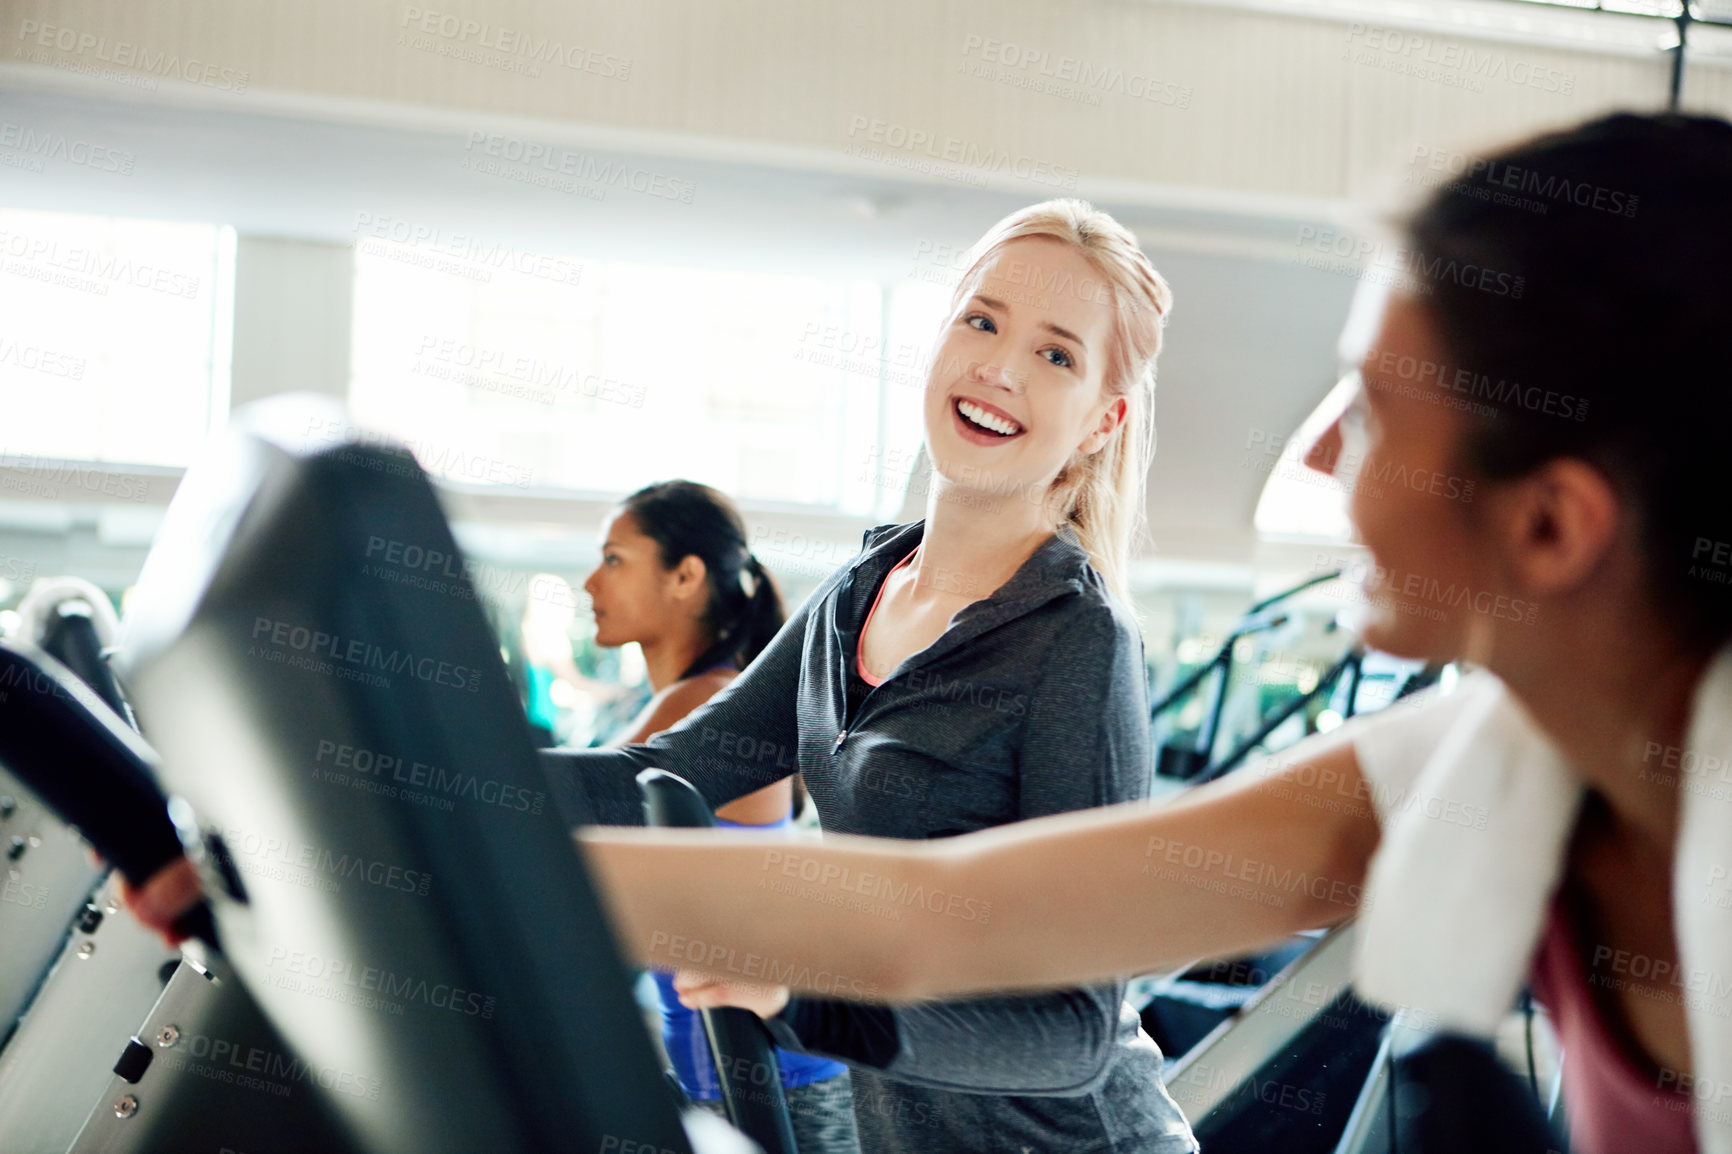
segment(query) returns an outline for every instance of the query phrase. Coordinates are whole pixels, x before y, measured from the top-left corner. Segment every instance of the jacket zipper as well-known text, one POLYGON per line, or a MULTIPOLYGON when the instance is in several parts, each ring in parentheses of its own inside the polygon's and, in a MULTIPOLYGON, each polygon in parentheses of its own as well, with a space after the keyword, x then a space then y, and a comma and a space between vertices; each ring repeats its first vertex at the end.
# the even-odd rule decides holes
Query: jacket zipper
MULTIPOLYGON (((879 689, 893 680, 893 676, 887 677, 876 686, 870 686, 851 718, 847 710, 849 667, 849 654, 842 643, 842 636, 836 622, 836 615, 833 607, 831 614, 833 642, 838 652, 839 659, 838 682, 840 697, 838 715, 842 720, 841 727, 833 740, 830 752, 832 758, 839 753, 849 735, 866 713, 868 705, 879 689)), ((850 594, 858 571, 857 567, 849 574, 836 599, 837 606, 850 594)))
POLYGON ((839 665, 837 681, 840 697, 837 713, 841 720, 841 726, 833 741, 830 753, 832 757, 839 753, 851 730, 878 687, 871 687, 852 717, 848 714, 849 656, 843 641, 837 621, 835 610, 850 593, 858 570, 857 566, 849 575, 830 613, 833 639, 838 655, 839 665))
MULTIPOLYGON (((837 712, 842 721, 842 725, 832 742, 830 753, 832 757, 839 753, 852 731, 866 714, 868 705, 878 690, 895 678, 893 674, 877 686, 871 686, 851 718, 847 710, 849 666, 849 655, 842 643, 842 636, 836 622, 836 614, 833 607, 830 615, 833 641, 838 653, 838 689, 840 704, 837 712)), ((857 564, 849 573, 844 583, 837 588, 836 605, 850 595, 859 569, 857 564)))

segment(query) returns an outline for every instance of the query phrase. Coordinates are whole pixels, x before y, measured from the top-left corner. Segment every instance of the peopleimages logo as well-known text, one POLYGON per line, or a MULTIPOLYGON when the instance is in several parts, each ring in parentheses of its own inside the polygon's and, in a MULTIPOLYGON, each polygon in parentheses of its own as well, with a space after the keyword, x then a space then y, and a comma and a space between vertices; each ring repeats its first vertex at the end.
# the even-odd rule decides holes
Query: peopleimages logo
POLYGON ((1311 225, 1301 225, 1295 243, 1301 250, 1308 249, 1319 256, 1300 252, 1298 264, 1391 285, 1418 295, 1430 295, 1441 282, 1502 297, 1521 299, 1525 290, 1525 277, 1470 262, 1426 253, 1422 250, 1388 244, 1373 237, 1311 225))
POLYGON ((405 673, 426 683, 474 692, 479 690, 480 670, 398 650, 387 650, 376 644, 262 616, 255 619, 252 631, 253 644, 247 655, 388 688, 389 679, 381 675, 405 673))
POLYGON ((875 991, 860 979, 826 970, 814 971, 808 966, 783 963, 763 955, 748 952, 742 957, 736 949, 658 930, 652 933, 650 952, 655 957, 665 956, 712 973, 724 972, 740 975, 749 981, 862 1000, 870 998, 875 991))
POLYGON ((200 277, 173 269, 133 260, 129 257, 91 247, 64 247, 57 238, 23 232, 0 230, 0 255, 18 262, 7 266, 6 272, 47 280, 56 272, 63 275, 67 286, 105 296, 110 286, 117 285, 162 293, 167 296, 191 300, 199 297, 200 277))
POLYGON ((50 159, 105 172, 131 176, 136 158, 132 153, 47 131, 39 131, 4 119, 0 124, 0 148, 15 150, 36 159, 50 159))
POLYGON ((1339 568, 1343 580, 1332 585, 1327 595, 1441 621, 1447 618, 1446 609, 1464 609, 1497 619, 1532 624, 1537 618, 1538 603, 1485 590, 1423 574, 1380 566, 1364 560, 1352 560, 1343 567, 1337 559, 1326 554, 1314 556, 1313 572, 1339 568))
POLYGON ((1080 174, 1078 169, 962 139, 859 114, 850 120, 848 154, 905 166, 908 160, 941 167, 932 169, 937 175, 959 177, 976 184, 989 175, 1004 175, 1074 191, 1080 174))
POLYGON ((434 335, 424 336, 416 353, 418 359, 415 371, 440 379, 452 380, 465 385, 534 399, 555 398, 558 393, 642 409, 646 390, 614 378, 507 349, 470 344, 434 335), (524 387, 515 390, 490 378, 505 378, 524 387))
POLYGON ((1412 31, 1351 22, 1347 36, 1348 47, 1342 59, 1477 92, 1485 91, 1485 81, 1506 81, 1515 86, 1564 95, 1573 94, 1576 80, 1574 73, 1506 54, 1412 31))
MULTIPOLYGON (((1552 203, 1567 203, 1628 218, 1635 216, 1639 203, 1638 195, 1496 160, 1421 144, 1414 147, 1409 159, 1410 167, 1420 167, 1451 179, 1425 179, 1422 172, 1418 182, 1428 187, 1445 187, 1454 192, 1545 213, 1552 203)), ((1414 174, 1410 174, 1408 183, 1414 183, 1414 174)))
POLYGON ((23 19, 15 38, 24 43, 97 60, 124 69, 132 69, 166 78, 180 78, 191 84, 244 94, 249 84, 249 74, 245 71, 206 62, 190 57, 183 61, 179 55, 124 41, 115 41, 78 29, 23 19))
POLYGON ((1195 1063, 1188 1067, 1179 1080, 1191 1085, 1204 1086, 1242 1104, 1252 1099, 1267 1105, 1278 1105, 1297 1112, 1318 1115, 1323 1113, 1326 1094, 1313 1087, 1252 1077, 1241 1081, 1240 1070, 1217 1066, 1212 1068, 1206 1063, 1195 1063))
POLYGON ((1365 891, 1360 884, 1271 863, 1159 836, 1151 836, 1146 844, 1143 875, 1246 898, 1263 905, 1282 906, 1282 894, 1303 893, 1318 901, 1357 906, 1365 891), (1210 875, 1218 875, 1221 885, 1214 885, 1210 875), (1248 886, 1230 886, 1231 882, 1245 882, 1248 886))
POLYGON ((329 1000, 347 1002, 401 1016, 406 1002, 419 1002, 425 1006, 466 1016, 493 1019, 496 997, 418 976, 400 974, 385 968, 274 945, 268 952, 265 965, 273 971, 265 976, 268 985, 329 1000))
POLYGON ((471 45, 540 64, 548 64, 609 79, 624 81, 629 79, 633 63, 631 59, 574 43, 568 44, 550 36, 538 36, 532 32, 411 6, 404 6, 398 27, 444 39, 459 45, 471 45))
POLYGON ((189 1072, 246 1088, 266 1090, 279 1096, 289 1096, 293 1083, 315 1082, 328 1091, 378 1101, 382 1085, 380 1079, 326 1065, 312 1066, 302 1058, 223 1038, 200 1034, 168 1042, 174 1049, 158 1055, 172 1070, 189 1072))
POLYGON ((337 893, 342 880, 355 881, 379 888, 423 896, 428 894, 432 878, 430 874, 358 855, 233 827, 223 829, 224 842, 237 857, 237 865, 243 875, 283 881, 337 893))
POLYGON ((1403 391, 1403 395, 1416 395, 1399 389, 1395 382, 1408 382, 1462 395, 1477 401, 1487 401, 1497 408, 1481 407, 1484 415, 1495 416, 1499 410, 1520 410, 1581 422, 1587 419, 1589 399, 1519 382, 1504 377, 1384 350, 1367 357, 1361 367, 1366 387, 1403 391))
POLYGON ((84 357, 0 337, 0 366, 9 364, 15 368, 76 381, 83 379, 87 364, 84 357))
POLYGON ((58 486, 75 487, 90 493, 136 503, 144 502, 149 495, 147 478, 113 473, 102 467, 82 466, 75 462, 0 450, 0 488, 30 496, 57 497, 63 490, 58 486), (16 477, 4 475, 5 471, 14 471, 24 475, 16 477))
MULTIPOLYGON (((483 241, 472 234, 451 232, 416 221, 362 211, 357 213, 353 230, 359 241, 378 240, 410 250, 425 250, 425 255, 450 259, 474 267, 463 269, 475 279, 490 280, 490 271, 508 271, 564 285, 576 286, 581 283, 584 265, 570 259, 536 251, 519 249, 494 241, 483 241)), ((373 250, 392 259, 404 260, 408 253, 373 250)))
POLYGON ((314 763, 343 777, 339 784, 366 783, 368 791, 448 811, 454 808, 453 799, 463 799, 515 811, 541 814, 546 798, 544 793, 513 784, 357 746, 321 738, 316 745, 314 763))
MULTIPOLYGON (((48 902, 49 890, 41 885, 22 881, 18 871, 8 870, 6 879, 0 883, 0 902, 37 910, 45 910, 48 902)), ((5 694, 0 692, 0 701, 5 700, 5 694)))
MULTIPOLYGON (((775 873, 798 881, 886 902, 895 907, 918 909, 986 924, 990 919, 992 903, 953 892, 904 882, 899 884, 891 877, 824 862, 811 856, 784 850, 766 851, 763 869, 766 874, 775 873)), ((759 888, 768 888, 769 878, 760 879, 759 888)))
POLYGON ((540 142, 476 130, 468 134, 464 167, 497 175, 510 175, 486 164, 489 160, 519 164, 528 169, 539 169, 559 177, 570 177, 603 193, 607 185, 656 198, 691 204, 695 194, 694 182, 619 161, 540 142))
POLYGON ((1157 70, 1131 70, 1064 55, 1055 55, 1045 48, 1022 47, 1012 43, 970 33, 964 41, 962 55, 976 64, 962 68, 966 74, 1068 99, 1092 106, 1100 105, 1102 92, 1188 110, 1193 94, 1191 87, 1157 79, 1157 70))

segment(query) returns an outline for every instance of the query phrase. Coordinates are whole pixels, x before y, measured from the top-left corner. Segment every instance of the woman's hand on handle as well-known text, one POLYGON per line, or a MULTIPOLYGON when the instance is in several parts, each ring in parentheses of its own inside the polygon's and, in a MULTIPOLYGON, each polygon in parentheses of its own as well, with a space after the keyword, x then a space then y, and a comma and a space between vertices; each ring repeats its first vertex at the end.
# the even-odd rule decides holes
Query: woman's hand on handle
POLYGON ((692 1009, 706 1009, 730 1006, 748 1009, 765 1019, 774 1018, 787 1004, 792 994, 786 986, 770 986, 716 979, 704 974, 680 970, 675 976, 673 983, 682 1003, 692 1009))
POLYGON ((121 896, 126 907, 141 924, 158 934, 171 949, 177 947, 188 938, 174 929, 175 923, 199 902, 202 896, 200 881, 194 868, 186 858, 180 857, 151 876, 142 887, 136 887, 122 877, 121 896))

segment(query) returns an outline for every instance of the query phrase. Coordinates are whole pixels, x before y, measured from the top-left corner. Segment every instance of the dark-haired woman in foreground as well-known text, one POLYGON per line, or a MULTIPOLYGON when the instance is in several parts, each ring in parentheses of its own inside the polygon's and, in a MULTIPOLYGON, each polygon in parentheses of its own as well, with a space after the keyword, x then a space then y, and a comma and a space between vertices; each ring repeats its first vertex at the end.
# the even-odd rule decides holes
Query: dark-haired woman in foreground
MULTIPOLYGON (((610 746, 640 743, 674 725, 727 686, 752 661, 784 623, 779 591, 749 549, 744 524, 730 500, 709 486, 678 480, 650 485, 627 496, 602 524, 601 562, 583 584, 592 601, 599 646, 615 647, 636 641, 643 652, 654 696, 610 746)), ((859 1154, 848 1072, 840 1063, 779 1049, 777 1057, 796 1142, 803 1154, 859 1154)), ((685 1093, 694 1101, 719 1111, 720 1088, 697 1011, 680 1003, 668 972, 653 972, 661 1005, 663 1046, 685 1093)), ((715 813, 720 827, 769 832, 786 831, 792 822, 792 779, 786 778, 723 806, 715 813)))
MULTIPOLYGON (((1485 171, 1529 171, 1562 191, 1539 210, 1503 204, 1466 182, 1437 191, 1406 224, 1415 282, 1389 302, 1355 402, 1310 454, 1314 468, 1377 461, 1476 481, 1470 505, 1399 487, 1353 486, 1352 517, 1377 566, 1368 643, 1401 655, 1482 665, 1453 696, 1369 719, 1288 752, 1271 771, 1207 786, 1173 805, 1058 816, 931 845, 853 841, 812 848, 813 875, 946 890, 993 906, 988 924, 933 915, 887 924, 759 887, 767 851, 696 836, 589 829, 583 838, 629 943, 645 957, 672 962, 668 933, 810 969, 848 967, 892 1001, 1101 979, 1252 947, 1353 914, 1367 884, 1358 983, 1374 999, 1421 1008, 1455 1029, 1488 1031, 1530 977, 1561 1035, 1573 1148, 1581 1154, 1732 1153, 1732 770, 1732 429, 1732 334, 1726 277, 1732 268, 1732 126, 1716 119, 1622 115, 1505 149, 1485 171), (1269 901, 1222 898, 1204 884, 1227 871, 1269 901), (1294 889, 1276 880, 1297 876, 1325 881, 1294 889), (1616 216, 1596 189, 1622 193, 1616 216)), ((688 982, 689 1001, 763 1003, 763 994, 688 982)))

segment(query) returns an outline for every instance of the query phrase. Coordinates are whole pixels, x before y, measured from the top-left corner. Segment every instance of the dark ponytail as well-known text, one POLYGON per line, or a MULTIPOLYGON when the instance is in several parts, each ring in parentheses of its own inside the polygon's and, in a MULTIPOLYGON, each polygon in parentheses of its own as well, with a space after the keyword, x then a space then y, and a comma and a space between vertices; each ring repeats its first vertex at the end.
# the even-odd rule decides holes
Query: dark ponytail
POLYGON ((1732 573, 1708 560, 1732 550, 1732 501, 1725 470, 1732 457, 1732 321, 1727 314, 1725 281, 1732 267, 1732 123, 1700 116, 1615 114, 1526 141, 1474 161, 1460 179, 1437 190, 1405 223, 1423 278, 1419 298, 1441 339, 1452 371, 1442 384, 1485 411, 1483 419, 1467 421, 1465 466, 1493 482, 1517 478, 1555 458, 1574 457, 1596 465, 1621 489, 1640 534, 1651 594, 1685 644, 1712 648, 1732 634, 1732 573))
POLYGON ((743 669, 760 653, 786 620, 782 601, 774 581, 749 550, 744 523, 733 503, 722 492, 695 482, 676 480, 649 485, 624 499, 619 510, 632 516, 641 532, 656 543, 663 568, 674 568, 687 556, 697 556, 705 565, 708 596, 702 621, 713 640, 682 675, 682 679, 724 664, 743 669))

